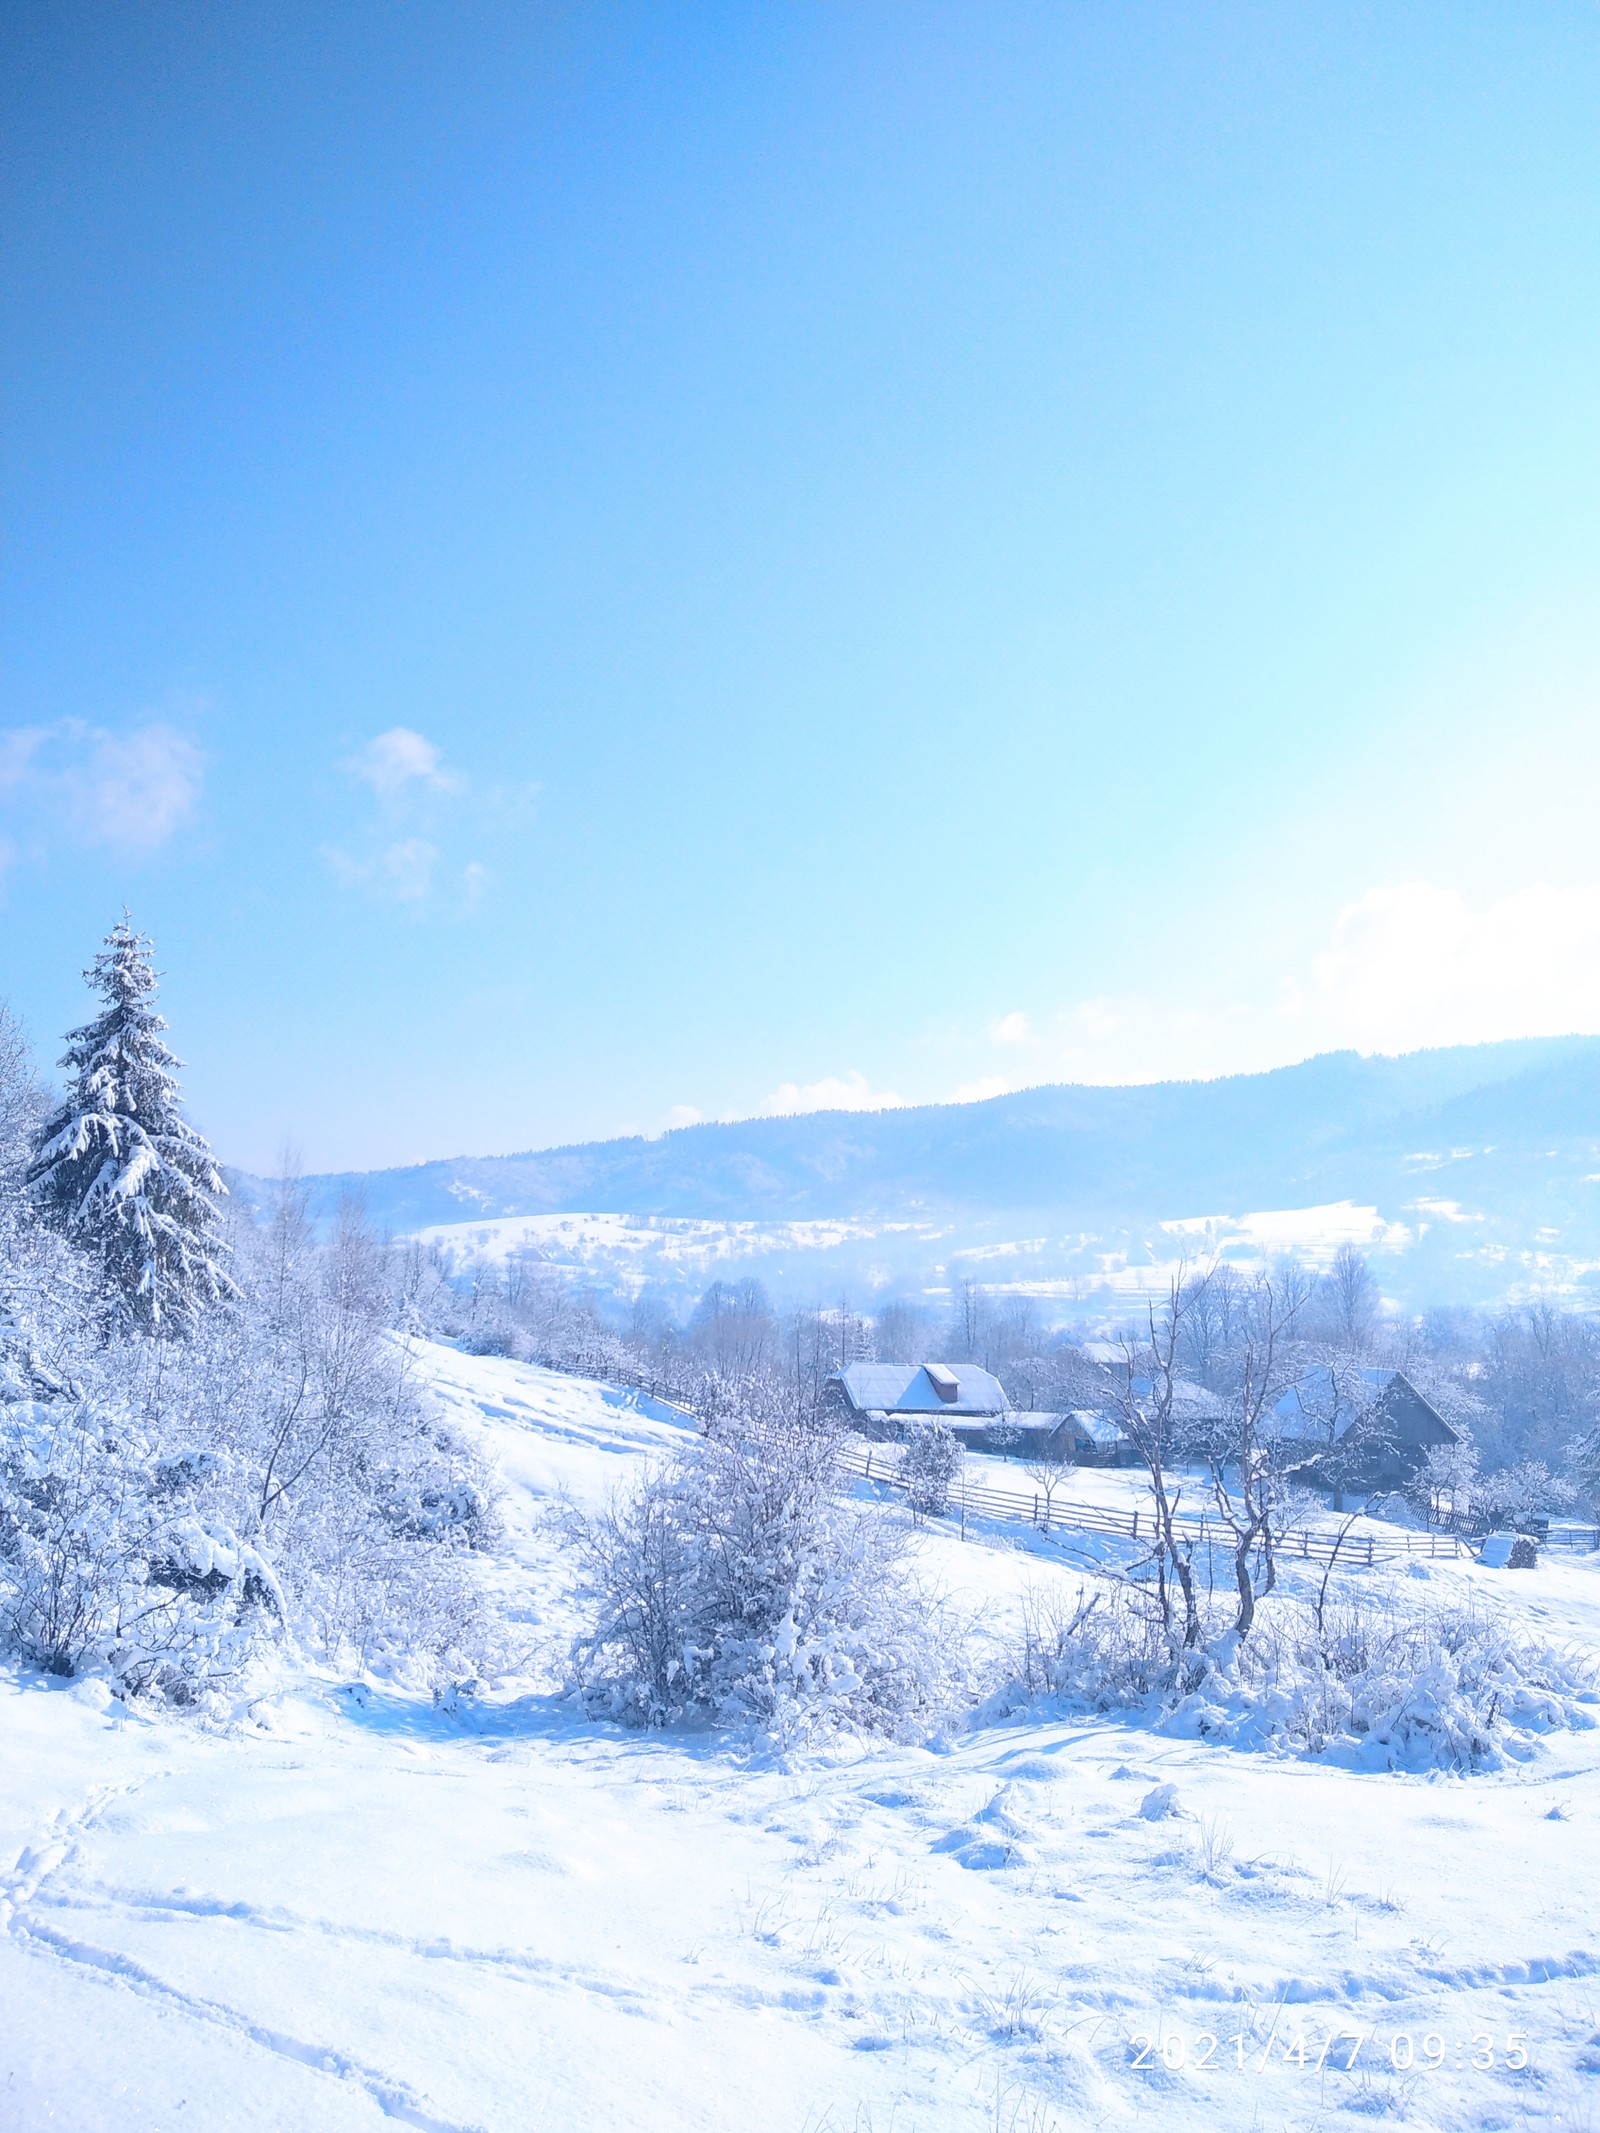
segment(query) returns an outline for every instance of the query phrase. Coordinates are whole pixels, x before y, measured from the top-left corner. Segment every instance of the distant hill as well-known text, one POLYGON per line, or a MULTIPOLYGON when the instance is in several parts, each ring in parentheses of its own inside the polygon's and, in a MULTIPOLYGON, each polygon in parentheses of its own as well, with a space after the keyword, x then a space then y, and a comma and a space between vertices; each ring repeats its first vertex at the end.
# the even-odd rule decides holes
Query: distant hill
POLYGON ((570 1257, 598 1281, 659 1279, 678 1289, 747 1260, 782 1289, 841 1278, 865 1288, 946 1286, 964 1274, 1091 1302, 1157 1284, 1173 1255, 1219 1249, 1243 1259, 1288 1246, 1325 1256, 1346 1233, 1371 1246, 1386 1289, 1412 1303, 1482 1299, 1532 1285, 1581 1286, 1600 1261, 1600 1037, 1567 1037, 1435 1050, 1390 1058, 1333 1052, 1271 1073, 1125 1087, 1049 1085, 975 1103, 697 1125, 666 1134, 310 1180, 320 1212, 353 1191, 390 1231, 444 1230, 469 1247, 476 1231, 495 1249, 525 1234, 557 1258, 570 1257), (554 1219, 581 1215, 637 1218, 587 1226, 554 1219), (680 1248, 663 1256, 648 1240, 676 1237, 680 1248))

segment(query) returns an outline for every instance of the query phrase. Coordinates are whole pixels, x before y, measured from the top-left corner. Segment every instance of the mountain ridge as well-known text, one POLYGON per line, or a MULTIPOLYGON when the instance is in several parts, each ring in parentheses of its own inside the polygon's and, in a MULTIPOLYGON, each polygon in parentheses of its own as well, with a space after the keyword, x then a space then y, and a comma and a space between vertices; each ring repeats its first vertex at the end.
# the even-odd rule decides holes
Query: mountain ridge
MULTIPOLYGON (((1030 1226, 1127 1241, 1174 1221, 1353 1202, 1408 1232, 1477 1225, 1482 1253, 1536 1260, 1543 1245, 1572 1265, 1600 1255, 1600 1037, 1566 1036, 1377 1056, 1341 1050, 1254 1074, 1140 1085, 1048 1084, 972 1102, 693 1124, 652 1139, 635 1135, 488 1157, 452 1157, 375 1172, 325 1174, 305 1180, 320 1217, 354 1193, 379 1225, 399 1233, 511 1218, 583 1214, 735 1224, 932 1222, 974 1236, 1030 1226)), ((265 1191, 260 1179, 239 1178, 248 1198, 265 1191)))

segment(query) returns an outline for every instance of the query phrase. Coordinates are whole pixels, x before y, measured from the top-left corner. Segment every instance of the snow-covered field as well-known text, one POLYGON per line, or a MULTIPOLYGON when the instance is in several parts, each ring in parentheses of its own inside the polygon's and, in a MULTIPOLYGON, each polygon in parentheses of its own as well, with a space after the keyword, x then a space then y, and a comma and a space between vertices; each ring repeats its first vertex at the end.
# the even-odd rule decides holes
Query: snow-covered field
MULTIPOLYGON (((714 1737, 642 1737, 583 1722, 554 1692, 553 1660, 573 1624, 571 1580, 542 1514, 558 1494, 590 1505, 686 1427, 667 1407, 520 1365, 427 1350, 438 1393, 495 1453, 509 1494, 506 1543, 491 1573, 525 1646, 523 1686, 452 1710, 381 1684, 296 1674, 230 1734, 128 1714, 101 1688, 8 1674, 0 1688, 0 2128, 169 2133, 179 2128, 645 2129, 654 2133, 904 2133, 936 2128, 1032 2133, 1106 2127, 1600 2127, 1600 1731, 1559 1731, 1491 1777, 1401 1776, 1212 1747, 1108 1719, 993 1726, 929 1747, 851 1747, 749 1762, 714 1737), (1140 1811, 1170 1785, 1177 1813, 1140 1811)), ((923 1565, 1002 1634, 1029 1583, 1077 1577, 1065 1555, 997 1532, 923 1536, 923 1565)), ((1485 1587, 1550 1633, 1600 1646, 1600 1568, 1571 1558, 1522 1576, 1438 1565, 1425 1574, 1440 1589, 1485 1587)))
POLYGON ((844 1217, 765 1221, 578 1211, 491 1215, 428 1224, 410 1232, 462 1264, 477 1260, 502 1265, 512 1253, 529 1248, 556 1271, 624 1298, 651 1286, 687 1310, 710 1280, 755 1275, 790 1302, 851 1293, 859 1300, 895 1292, 944 1300, 963 1279, 979 1279, 990 1293, 1072 1306, 1080 1319, 1164 1301, 1173 1280, 1216 1257, 1246 1274, 1263 1271, 1285 1253, 1318 1270, 1328 1268, 1341 1246, 1354 1245, 1370 1257, 1387 1290, 1399 1295, 1423 1261, 1449 1266, 1474 1292, 1502 1294, 1507 1286, 1571 1289, 1596 1262, 1557 1249, 1554 1234, 1541 1234, 1534 1250, 1510 1250, 1488 1233, 1489 1218, 1449 1198, 1399 1200, 1389 1210, 1345 1200, 1311 1206, 1178 1215, 1134 1229, 1080 1230, 1049 1217, 953 1214, 941 1220, 844 1217))

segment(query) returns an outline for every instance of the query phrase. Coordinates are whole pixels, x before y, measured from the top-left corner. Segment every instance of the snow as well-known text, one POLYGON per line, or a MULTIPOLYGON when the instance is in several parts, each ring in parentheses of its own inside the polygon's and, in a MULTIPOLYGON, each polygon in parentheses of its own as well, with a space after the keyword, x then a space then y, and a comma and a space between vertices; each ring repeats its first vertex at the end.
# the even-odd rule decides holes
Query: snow
MULTIPOLYGON (((1472 1779, 1370 1772, 1207 1745, 1122 1719, 1023 1719, 919 1747, 873 1745, 752 1759, 710 1735, 635 1735, 582 1721, 556 1694, 551 1660, 574 1624, 572 1579, 547 1513, 561 1497, 587 1506, 686 1435, 688 1419, 640 1395, 418 1343, 439 1398, 494 1456, 507 1492, 506 1541, 491 1573, 527 1641, 520 1682, 436 1704, 383 1683, 293 1673, 226 1732, 124 1709, 102 1685, 0 1675, 0 2125, 104 2133, 166 2133, 187 2123, 299 2133, 390 2125, 497 2133, 831 2133, 1340 2126, 1581 2127, 1600 2119, 1600 1730, 1553 1733, 1500 1773, 1472 1779), (1473 2071, 1468 2039, 1526 2033, 1529 2071, 1473 2071), (1446 2040, 1441 2071, 1394 2072, 1387 2044, 1399 2031, 1446 2040), (1203 2033, 1222 2039, 1207 2072, 1160 2062, 1203 2033), (1349 2074, 1341 2066, 1357 2031, 1376 2032, 1349 2074), (1129 2036, 1151 2036, 1150 2065, 1132 2068, 1129 2036), (1333 2028, 1350 2033, 1318 2073, 1314 2061, 1333 2028)), ((930 1526, 918 1542, 926 1567, 999 1633, 1029 1584, 1079 1573, 1037 1536, 930 1526)), ((1466 1563, 1427 1567, 1434 1589, 1490 1591, 1530 1626, 1600 1649, 1600 1572, 1593 1558, 1561 1557, 1523 1574, 1466 1563)), ((1100 1470, 1077 1478, 1109 1494, 1129 1478, 1100 1470)))
POLYGON ((460 1262, 477 1258, 500 1265, 519 1250, 533 1249, 551 1265, 574 1272, 603 1274, 625 1293, 635 1293, 652 1281, 707 1280, 738 1266, 756 1267, 782 1256, 839 1253, 844 1247, 890 1238, 935 1242, 943 1232, 926 1223, 871 1223, 841 1219, 782 1222, 724 1221, 611 1213, 566 1213, 496 1217, 424 1226, 414 1233, 424 1244, 436 1244, 460 1262))
MULTIPOLYGON (((1370 1255, 1385 1293, 1422 1302, 1444 1293, 1522 1301, 1533 1293, 1573 1295, 1600 1264, 1552 1228, 1492 1234, 1498 1218, 1463 1202, 1436 1198, 1398 1200, 1387 1209, 1343 1199, 1312 1206, 1172 1215, 1137 1225, 1089 1231, 1054 1222, 1041 1233, 1038 1216, 1000 1210, 953 1212, 938 1222, 853 1214, 790 1220, 723 1219, 578 1210, 469 1216, 407 1230, 462 1265, 477 1260, 500 1265, 522 1248, 576 1284, 628 1299, 651 1287, 687 1311, 710 1280, 757 1276, 787 1305, 840 1295, 948 1298, 964 1275, 976 1275, 992 1295, 1034 1300, 1085 1324, 1165 1300, 1173 1281, 1216 1255, 1244 1274, 1264 1270, 1285 1253, 1325 1270, 1344 1244, 1370 1255)), ((446 1190, 468 1204, 479 1195, 458 1183, 446 1190)))

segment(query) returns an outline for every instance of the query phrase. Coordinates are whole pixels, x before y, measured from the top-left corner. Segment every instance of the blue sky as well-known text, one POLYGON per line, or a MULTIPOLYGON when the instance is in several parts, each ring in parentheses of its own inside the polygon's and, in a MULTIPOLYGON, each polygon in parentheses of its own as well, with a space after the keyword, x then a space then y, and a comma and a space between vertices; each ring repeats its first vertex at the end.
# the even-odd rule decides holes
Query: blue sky
POLYGON ((3 23, 5 656, 0 711, 0 984, 49 1056, 84 1004, 78 973, 124 901, 155 939, 194 1111, 230 1160, 260 1165, 288 1138, 319 1168, 513 1149, 716 1115, 1262 1066, 1346 1042, 1369 1050, 1599 1026, 1600 562, 1600 17, 1584 5, 1250 6, 237 6, 13 0, 3 23))

